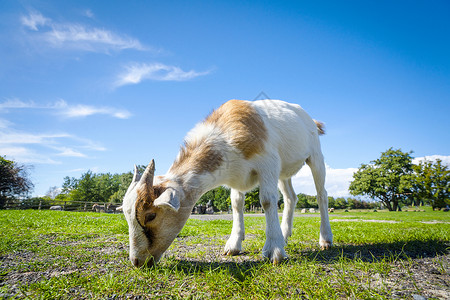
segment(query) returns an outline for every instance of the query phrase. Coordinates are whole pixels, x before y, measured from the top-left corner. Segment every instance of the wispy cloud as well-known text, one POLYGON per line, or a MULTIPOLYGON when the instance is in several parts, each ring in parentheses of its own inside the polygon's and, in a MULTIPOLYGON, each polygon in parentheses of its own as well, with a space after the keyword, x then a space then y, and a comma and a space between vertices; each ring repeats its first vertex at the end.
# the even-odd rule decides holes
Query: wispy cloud
POLYGON ((50 133, 52 134, 45 133, 41 133, 37 134, 10 130, 3 130, 0 134, 0 145, 3 144, 53 144, 55 139, 66 138, 71 137, 71 135, 64 133, 50 133))
POLYGON ((115 118, 123 119, 127 119, 131 117, 131 113, 127 110, 110 107, 102 106, 104 107, 97 107, 89 105, 84 105, 80 104, 74 105, 68 105, 64 100, 60 100, 55 106, 58 110, 60 115, 69 118, 79 118, 86 117, 98 114, 108 115, 115 118))
POLYGON ((185 71, 178 67, 174 66, 167 65, 160 63, 133 63, 128 66, 126 66, 124 71, 119 75, 115 84, 117 87, 129 84, 137 84, 144 80, 169 81, 183 81, 192 79, 201 76, 206 75, 210 73, 210 71, 199 72, 193 70, 185 71))
MULTIPOLYGON (((104 151, 107 149, 97 142, 65 132, 54 132, 54 129, 49 132, 37 132, 18 130, 14 129, 14 124, 4 119, 0 119, 0 154, 5 155, 21 163, 50 164, 59 164, 63 158, 67 157, 82 158, 89 158, 88 152, 97 151, 104 151)), ((98 114, 105 114, 115 118, 125 119, 132 115, 127 111, 109 107, 99 107, 84 105, 69 105, 65 100, 59 100, 53 103, 39 104, 33 101, 22 101, 19 99, 8 99, 0 104, 0 114, 7 114, 12 110, 21 110, 25 109, 39 111, 46 110, 51 114, 60 116, 64 118, 80 118, 98 114)))
POLYGON ((10 127, 14 124, 13 123, 7 120, 3 119, 0 118, 0 129, 5 129, 10 127))
POLYGON ((68 104, 66 101, 61 99, 55 102, 42 105, 31 101, 26 102, 19 99, 8 99, 0 104, 0 112, 5 111, 9 109, 46 109, 52 111, 52 112, 65 118, 79 118, 86 117, 98 114, 108 115, 115 118, 122 119, 129 119, 132 115, 128 110, 105 106, 96 106, 79 104, 73 105, 68 104))
POLYGON ((87 9, 83 11, 83 15, 89 18, 94 18, 95 16, 93 12, 91 11, 93 10, 87 9))
POLYGON ((71 157, 86 157, 88 156, 84 154, 79 151, 73 149, 68 147, 61 147, 57 148, 60 152, 56 155, 58 156, 71 157))
POLYGON ((26 147, 20 146, 10 146, 12 145, 5 146, 0 143, 0 151, 1 155, 6 155, 7 158, 11 158, 18 162, 23 163, 49 164, 59 164, 62 162, 53 159, 46 155, 40 154, 32 149, 26 147))
POLYGON ((24 108, 36 108, 36 104, 32 101, 28 101, 28 102, 15 98, 11 99, 8 99, 1 103, 0 104, 0 112, 3 110, 11 109, 24 108))
MULTIPOLYGON (((32 31, 32 37, 42 40, 51 46, 59 48, 74 49, 95 52, 107 52, 113 50, 122 50, 126 49, 143 50, 150 50, 150 48, 145 47, 136 39, 123 34, 118 34, 108 30, 89 26, 84 24, 72 23, 68 22, 64 23, 53 21, 52 19, 45 17, 40 12, 30 12, 29 14, 21 17, 21 22, 24 27, 32 31)), ((87 10, 85 15, 93 17, 92 11, 87 10)))
POLYGON ((21 21, 24 26, 32 30, 36 31, 40 30, 38 28, 45 25, 50 22, 50 19, 44 17, 41 13, 37 12, 30 12, 29 15, 21 17, 21 21))
POLYGON ((0 154, 7 156, 22 163, 54 164, 61 163, 58 158, 65 157, 87 158, 89 156, 83 151, 106 151, 104 147, 93 141, 66 133, 43 133, 25 132, 8 128, 0 131, 0 154))

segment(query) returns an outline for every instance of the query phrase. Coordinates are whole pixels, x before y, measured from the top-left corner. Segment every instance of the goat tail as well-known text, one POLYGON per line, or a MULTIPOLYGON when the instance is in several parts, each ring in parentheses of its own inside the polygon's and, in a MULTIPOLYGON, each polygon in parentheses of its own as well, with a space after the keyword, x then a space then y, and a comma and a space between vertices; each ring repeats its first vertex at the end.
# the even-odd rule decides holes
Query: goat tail
POLYGON ((325 127, 324 123, 321 122, 316 120, 313 120, 315 123, 317 127, 318 133, 319 135, 323 135, 325 134, 325 130, 324 127, 325 127))

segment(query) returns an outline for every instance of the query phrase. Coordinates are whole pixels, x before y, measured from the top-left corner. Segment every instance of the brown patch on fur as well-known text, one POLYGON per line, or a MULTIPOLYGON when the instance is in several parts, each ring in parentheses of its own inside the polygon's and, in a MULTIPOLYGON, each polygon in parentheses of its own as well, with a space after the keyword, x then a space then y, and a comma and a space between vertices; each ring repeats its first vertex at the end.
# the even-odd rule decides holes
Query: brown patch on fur
POLYGON ((135 206, 136 218, 141 227, 145 228, 146 222, 146 215, 150 213, 154 213, 157 211, 153 205, 154 200, 158 198, 166 189, 166 185, 163 183, 152 187, 148 185, 144 185, 140 187, 137 191, 137 198, 135 206))
POLYGON ((231 144, 240 150, 246 159, 250 159, 253 155, 264 152, 264 142, 267 138, 267 130, 261 117, 253 107, 248 102, 240 100, 230 100, 222 105, 209 116, 207 118, 205 122, 219 127, 223 132, 231 137, 231 144))
POLYGON ((184 147, 181 147, 178 159, 175 161, 169 171, 169 172, 182 175, 190 171, 197 173, 208 172, 213 172, 219 168, 223 161, 223 157, 220 151, 216 150, 213 145, 211 141, 203 140, 202 141, 186 142, 184 147))
POLYGON ((325 127, 323 123, 319 121, 315 120, 313 120, 315 123, 317 127, 318 133, 320 135, 324 135, 325 133, 324 127, 325 127))

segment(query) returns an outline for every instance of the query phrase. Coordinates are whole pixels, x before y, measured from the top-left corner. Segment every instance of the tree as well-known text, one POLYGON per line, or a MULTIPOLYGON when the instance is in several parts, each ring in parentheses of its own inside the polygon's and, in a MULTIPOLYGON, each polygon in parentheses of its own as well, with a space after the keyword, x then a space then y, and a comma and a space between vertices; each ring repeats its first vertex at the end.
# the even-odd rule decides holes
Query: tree
POLYGON ((318 208, 318 205, 317 200, 315 196, 308 195, 300 193, 300 194, 297 195, 298 201, 296 206, 298 209, 305 208, 318 208))
POLYGON ((199 199, 197 203, 202 205, 206 205, 209 201, 212 201, 212 204, 215 209, 221 211, 227 211, 229 206, 231 202, 230 197, 230 189, 220 186, 203 194, 201 198, 199 199))
POLYGON ((450 204, 450 171, 448 166, 442 164, 442 161, 438 159, 434 162, 426 160, 421 162, 417 165, 414 165, 415 174, 413 179, 413 189, 415 193, 415 199, 419 201, 428 200, 433 208, 441 208, 450 204))
POLYGON ((251 210, 257 207, 261 207, 259 195, 259 187, 256 188, 246 193, 245 198, 245 209, 247 210, 251 210))
MULTIPOLYGON (((60 201, 104 202, 115 203, 121 203, 130 184, 134 174, 130 172, 120 174, 100 173, 94 173, 90 170, 85 173, 79 178, 65 176, 60 195, 56 195, 56 199, 60 201)), ((139 172, 142 174, 146 167, 141 165, 137 167, 139 172)))
POLYGON ((0 156, 0 208, 3 208, 7 200, 25 196, 27 194, 31 191, 33 187, 32 183, 28 177, 27 171, 25 166, 20 165, 13 161, 5 159, 4 157, 0 156))
POLYGON ((362 164, 358 171, 353 174, 354 179, 349 186, 349 190, 352 195, 364 195, 379 200, 391 211, 396 211, 399 207, 400 201, 410 196, 412 185, 413 168, 411 152, 407 153, 401 151, 400 149, 396 150, 391 148, 382 153, 380 158, 373 161, 369 164, 362 164))

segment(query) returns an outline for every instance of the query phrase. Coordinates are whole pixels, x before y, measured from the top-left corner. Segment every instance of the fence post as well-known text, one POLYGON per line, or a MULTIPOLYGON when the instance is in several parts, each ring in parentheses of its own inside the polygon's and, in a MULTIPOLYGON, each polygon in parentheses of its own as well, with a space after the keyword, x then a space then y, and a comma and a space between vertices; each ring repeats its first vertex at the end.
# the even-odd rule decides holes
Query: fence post
POLYGON ((41 201, 40 199, 39 204, 38 210, 41 210, 42 203, 42 199, 41 201))
POLYGON ((63 207, 63 211, 65 211, 66 202, 65 200, 63 207))

